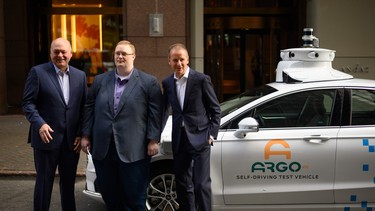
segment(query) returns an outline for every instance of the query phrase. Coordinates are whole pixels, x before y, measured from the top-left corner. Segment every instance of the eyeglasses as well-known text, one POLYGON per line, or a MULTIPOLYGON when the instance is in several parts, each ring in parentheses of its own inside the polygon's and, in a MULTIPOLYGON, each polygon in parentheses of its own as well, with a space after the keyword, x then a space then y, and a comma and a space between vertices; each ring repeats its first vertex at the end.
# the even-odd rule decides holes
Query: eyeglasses
POLYGON ((115 52, 116 57, 117 56, 121 56, 119 55, 126 57, 124 56, 133 55, 135 54, 133 53, 119 52, 118 52, 115 52))

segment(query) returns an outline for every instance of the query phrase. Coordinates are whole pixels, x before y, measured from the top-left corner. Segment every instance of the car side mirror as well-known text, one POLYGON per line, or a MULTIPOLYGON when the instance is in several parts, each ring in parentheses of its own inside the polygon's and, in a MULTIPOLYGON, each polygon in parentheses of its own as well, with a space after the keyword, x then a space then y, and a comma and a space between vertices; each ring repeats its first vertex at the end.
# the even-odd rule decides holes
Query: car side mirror
POLYGON ((254 118, 250 117, 247 117, 243 119, 238 123, 239 129, 238 129, 234 132, 234 136, 238 138, 244 138, 248 132, 258 132, 259 130, 259 124, 254 118))

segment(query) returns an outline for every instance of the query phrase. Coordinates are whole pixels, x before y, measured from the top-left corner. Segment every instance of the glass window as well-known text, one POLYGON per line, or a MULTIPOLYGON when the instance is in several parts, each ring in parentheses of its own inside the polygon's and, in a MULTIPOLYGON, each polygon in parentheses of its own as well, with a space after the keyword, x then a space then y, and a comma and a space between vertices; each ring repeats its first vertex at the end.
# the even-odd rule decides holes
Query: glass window
POLYGON ((120 6, 121 8, 121 4, 122 0, 104 0, 106 1, 100 0, 52 0, 52 3, 53 7, 118 7, 120 6))
POLYGON ((293 127, 303 127, 326 126, 330 125, 331 114, 335 97, 335 90, 319 90, 315 91, 309 91, 292 94, 275 99, 265 103, 251 110, 235 119, 232 123, 230 127, 234 129, 238 129, 238 122, 246 117, 254 117, 258 122, 260 128, 270 128, 293 127))
POLYGON ((122 25, 122 14, 115 11, 121 11, 116 9, 121 8, 121 1, 113 0, 106 1, 90 0, 83 1, 73 0, 53 0, 52 3, 53 14, 51 15, 52 33, 52 40, 61 37, 68 39, 72 45, 73 56, 70 62, 71 65, 80 69, 86 73, 88 84, 91 84, 95 75, 114 69, 112 54, 115 45, 123 34, 122 25))
POLYGON ((375 123, 375 90, 352 90, 352 119, 351 124, 354 125, 374 125, 375 123))
POLYGON ((222 0, 204 0, 204 6, 207 7, 235 7, 239 8, 260 7, 266 7, 264 8, 273 7, 282 7, 289 6, 293 4, 293 1, 288 1, 282 0, 284 1, 276 0, 227 0, 228 1, 222 0))
POLYGON ((258 87, 260 88, 250 90, 230 99, 221 103, 220 105, 221 109, 221 115, 222 117, 230 113, 247 104, 261 97, 277 91, 277 90, 269 86, 265 85, 266 86, 258 87))

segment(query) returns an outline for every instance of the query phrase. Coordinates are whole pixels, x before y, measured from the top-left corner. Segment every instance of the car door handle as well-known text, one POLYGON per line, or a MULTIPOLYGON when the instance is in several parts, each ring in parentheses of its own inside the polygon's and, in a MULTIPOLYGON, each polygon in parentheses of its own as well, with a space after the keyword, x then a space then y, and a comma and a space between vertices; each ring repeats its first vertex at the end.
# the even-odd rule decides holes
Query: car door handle
POLYGON ((326 137, 319 135, 312 135, 308 137, 304 137, 303 140, 306 141, 307 141, 311 143, 322 143, 327 141, 331 138, 330 137, 326 137))

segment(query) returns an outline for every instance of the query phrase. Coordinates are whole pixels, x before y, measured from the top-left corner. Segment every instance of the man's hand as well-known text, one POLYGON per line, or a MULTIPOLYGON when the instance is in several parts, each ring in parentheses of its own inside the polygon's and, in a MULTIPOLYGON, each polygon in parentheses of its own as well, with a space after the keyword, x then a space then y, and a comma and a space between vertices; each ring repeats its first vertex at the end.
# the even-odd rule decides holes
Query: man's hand
POLYGON ((210 135, 210 137, 208 141, 209 145, 213 146, 214 140, 213 136, 210 135))
POLYGON ((83 152, 85 152, 87 154, 89 153, 91 146, 91 142, 89 137, 88 137, 85 136, 81 138, 81 145, 80 145, 83 152))
POLYGON ((42 141, 47 144, 53 139, 50 133, 54 132, 51 127, 47 124, 43 124, 39 130, 39 134, 42 141))
POLYGON ((149 144, 148 145, 148 150, 147 152, 149 156, 152 156, 158 154, 158 150, 159 146, 158 145, 158 141, 154 140, 150 140, 149 144))
POLYGON ((81 149, 81 137, 76 137, 74 143, 74 150, 77 154, 80 153, 81 149))

